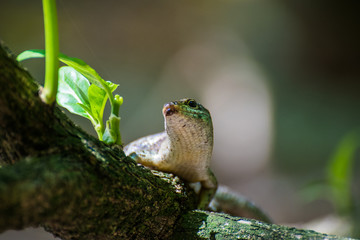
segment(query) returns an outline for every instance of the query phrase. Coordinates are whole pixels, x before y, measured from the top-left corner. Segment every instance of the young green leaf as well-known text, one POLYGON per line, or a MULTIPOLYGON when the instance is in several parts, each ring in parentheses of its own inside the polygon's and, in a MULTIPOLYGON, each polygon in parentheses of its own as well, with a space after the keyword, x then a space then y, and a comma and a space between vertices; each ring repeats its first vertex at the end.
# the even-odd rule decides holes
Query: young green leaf
POLYGON ((90 85, 89 81, 82 75, 74 69, 72 67, 68 67, 64 66, 66 67, 61 67, 60 73, 62 74, 61 80, 63 80, 74 92, 79 99, 79 103, 80 102, 88 106, 90 105, 88 96, 87 95, 88 89, 90 85))
POLYGON ((88 89, 90 85, 89 81, 79 73, 70 67, 61 67, 59 70, 59 84, 57 97, 57 101, 59 105, 67 109, 73 113, 90 119, 91 117, 87 111, 82 107, 84 106, 90 109, 90 104, 89 100, 87 96, 88 89), (83 106, 79 105, 80 102, 83 106))
POLYGON ((103 124, 102 122, 104 109, 107 101, 107 96, 105 91, 97 86, 93 84, 89 87, 88 91, 88 95, 90 102, 90 108, 93 116, 98 120, 99 124, 101 123, 101 127, 103 124))
POLYGON ((104 80, 99 76, 97 72, 82 60, 81 59, 69 57, 63 54, 60 54, 59 59, 64 63, 72 67, 86 77, 91 83, 96 85, 97 86, 106 90, 106 88, 108 85, 105 80, 104 80))
POLYGON ((21 61, 33 58, 41 58, 45 57, 45 51, 43 50, 27 50, 23 52, 18 55, 16 59, 20 62, 21 61))

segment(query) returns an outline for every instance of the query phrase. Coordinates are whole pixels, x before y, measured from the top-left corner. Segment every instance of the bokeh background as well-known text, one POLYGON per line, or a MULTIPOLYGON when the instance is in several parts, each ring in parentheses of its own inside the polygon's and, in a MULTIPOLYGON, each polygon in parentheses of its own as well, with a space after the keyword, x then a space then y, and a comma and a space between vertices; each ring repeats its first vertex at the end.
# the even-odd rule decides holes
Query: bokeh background
MULTIPOLYGON (((162 105, 166 102, 185 97, 194 97, 212 112, 215 131, 215 145, 212 167, 220 183, 228 186, 244 195, 263 208, 275 222, 349 236, 351 232, 349 227, 355 222, 348 213, 341 215, 334 203, 333 197, 321 183, 326 179, 326 169, 343 139, 350 134, 357 135, 360 124, 359 99, 360 79, 360 2, 356 1, 237 0, 217 1, 212 0, 188 1, 92 1, 76 1, 62 0, 58 2, 58 11, 61 52, 85 60, 105 79, 120 84, 117 93, 125 98, 121 110, 121 132, 125 143, 142 136, 163 130, 162 105)), ((44 49, 43 21, 41 1, 14 0, 10 1, 0 0, 0 37, 16 55, 27 49, 44 49)), ((9 231, 0 235, 0 239, 53 239, 40 229, 21 232, 9 231)), ((355 154, 351 168, 352 194, 355 205, 359 206, 359 157, 355 154)), ((44 60, 29 60, 23 64, 39 82, 43 82, 44 60)), ((72 119, 79 125, 95 135, 90 122, 72 115, 72 119)))

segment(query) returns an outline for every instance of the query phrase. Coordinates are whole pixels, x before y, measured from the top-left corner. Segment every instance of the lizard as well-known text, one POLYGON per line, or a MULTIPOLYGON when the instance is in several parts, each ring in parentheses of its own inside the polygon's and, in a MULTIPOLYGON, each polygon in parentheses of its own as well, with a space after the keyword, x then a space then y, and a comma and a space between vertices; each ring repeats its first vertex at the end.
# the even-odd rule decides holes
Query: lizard
POLYGON ((169 102, 164 105, 162 111, 164 118, 165 131, 155 134, 143 137, 130 143, 123 148, 124 152, 138 163, 153 169, 172 173, 182 178, 190 183, 201 182, 201 187, 199 195, 198 209, 220 212, 224 212, 232 215, 250 217, 266 222, 271 223, 271 219, 259 208, 244 197, 223 186, 218 187, 217 179, 210 168, 210 162, 212 155, 214 141, 213 132, 213 126, 210 112, 204 107, 193 99, 187 98, 177 101, 169 102))
POLYGON ((162 111, 164 117, 165 131, 138 139, 130 143, 124 147, 124 153, 132 158, 137 162, 152 169, 173 173, 190 183, 199 182, 201 183, 198 206, 199 209, 207 209, 210 202, 214 196, 218 186, 216 178, 210 168, 210 163, 212 155, 214 138, 213 137, 213 126, 210 112, 204 107, 193 99, 186 98, 178 101, 173 101, 165 104, 162 111))

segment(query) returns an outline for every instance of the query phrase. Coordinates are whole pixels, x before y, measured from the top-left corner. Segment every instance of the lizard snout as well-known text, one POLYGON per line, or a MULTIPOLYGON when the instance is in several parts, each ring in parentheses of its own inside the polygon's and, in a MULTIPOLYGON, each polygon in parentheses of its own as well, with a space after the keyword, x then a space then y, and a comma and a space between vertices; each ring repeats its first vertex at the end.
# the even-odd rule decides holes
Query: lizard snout
POLYGON ((177 112, 177 111, 176 107, 174 103, 170 102, 170 103, 165 104, 163 108, 163 112, 164 116, 170 116, 177 112))

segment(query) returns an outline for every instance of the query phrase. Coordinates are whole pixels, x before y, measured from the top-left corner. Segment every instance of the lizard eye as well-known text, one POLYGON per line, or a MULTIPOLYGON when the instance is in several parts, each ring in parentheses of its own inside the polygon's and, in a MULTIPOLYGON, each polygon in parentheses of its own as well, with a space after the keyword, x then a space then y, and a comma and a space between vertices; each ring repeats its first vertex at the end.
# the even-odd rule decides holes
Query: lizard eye
POLYGON ((195 100, 188 100, 187 103, 188 106, 192 108, 196 108, 197 106, 197 104, 195 100))

